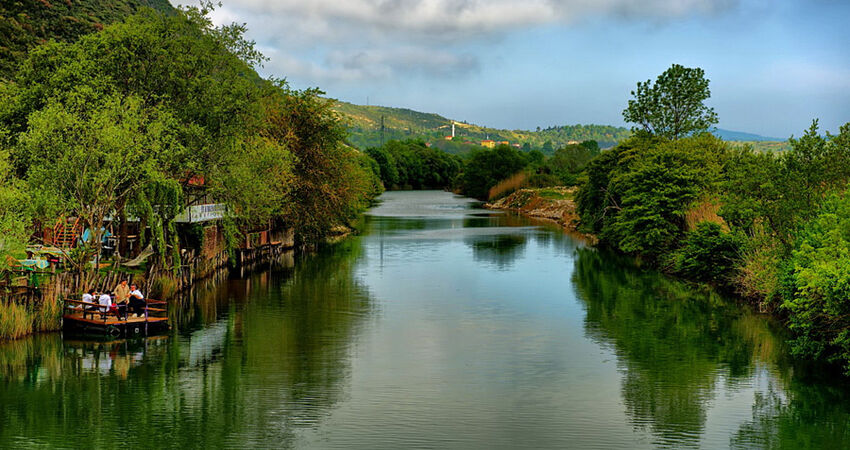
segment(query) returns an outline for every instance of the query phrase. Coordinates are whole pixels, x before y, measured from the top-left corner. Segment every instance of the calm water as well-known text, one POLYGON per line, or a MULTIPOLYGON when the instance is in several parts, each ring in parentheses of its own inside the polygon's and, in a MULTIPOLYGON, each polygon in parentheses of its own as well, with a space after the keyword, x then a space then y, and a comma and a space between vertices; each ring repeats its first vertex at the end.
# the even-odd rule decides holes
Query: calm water
POLYGON ((726 447, 837 448, 849 446, 850 388, 786 358, 785 338, 773 323, 734 304, 591 249, 556 229, 513 216, 475 209, 471 202, 442 192, 392 192, 365 218, 363 234, 318 254, 295 258, 288 256, 248 274, 234 274, 199 286, 172 311, 174 328, 169 336, 137 342, 104 343, 65 341, 58 334, 40 336, 0 345, 0 447, 198 447, 397 448, 562 448, 726 447))

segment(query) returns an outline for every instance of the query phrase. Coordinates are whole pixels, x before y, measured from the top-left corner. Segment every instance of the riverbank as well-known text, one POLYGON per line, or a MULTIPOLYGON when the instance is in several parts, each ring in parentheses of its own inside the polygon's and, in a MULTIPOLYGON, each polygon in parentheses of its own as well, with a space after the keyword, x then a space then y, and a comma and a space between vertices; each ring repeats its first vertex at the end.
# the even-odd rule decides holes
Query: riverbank
POLYGON ((594 244, 598 241, 593 235, 578 232, 579 219, 574 198, 577 187, 549 187, 548 188, 522 189, 491 203, 487 203, 483 206, 488 209, 513 211, 528 217, 550 221, 554 222, 569 232, 578 234, 583 238, 594 244))

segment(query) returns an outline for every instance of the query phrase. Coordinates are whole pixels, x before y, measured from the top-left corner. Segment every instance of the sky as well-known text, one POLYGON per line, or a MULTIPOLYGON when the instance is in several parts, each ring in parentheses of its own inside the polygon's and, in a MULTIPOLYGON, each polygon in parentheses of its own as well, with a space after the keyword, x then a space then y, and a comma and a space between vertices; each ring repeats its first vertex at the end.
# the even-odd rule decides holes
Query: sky
POLYGON ((850 120, 850 0, 266 0, 221 0, 223 4, 211 14, 215 24, 246 23, 248 36, 269 59, 259 70, 262 75, 284 78, 295 88, 319 87, 330 97, 354 103, 408 108, 490 127, 518 129, 589 123, 625 126, 622 113, 637 82, 655 78, 674 63, 702 68, 710 81, 711 97, 706 103, 717 111, 721 128, 783 138, 800 135, 818 118, 822 130, 835 131, 850 120))

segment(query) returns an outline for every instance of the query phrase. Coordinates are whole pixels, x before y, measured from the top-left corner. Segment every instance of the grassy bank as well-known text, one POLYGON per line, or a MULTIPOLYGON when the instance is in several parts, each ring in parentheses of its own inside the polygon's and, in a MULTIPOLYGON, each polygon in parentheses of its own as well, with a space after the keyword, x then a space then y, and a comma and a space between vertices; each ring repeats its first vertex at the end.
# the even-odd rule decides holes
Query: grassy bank
POLYGON ((60 300, 55 299, 45 300, 39 304, 32 304, 26 305, 13 302, 0 306, 0 341, 16 339, 33 333, 59 330, 61 326, 62 305, 60 300))

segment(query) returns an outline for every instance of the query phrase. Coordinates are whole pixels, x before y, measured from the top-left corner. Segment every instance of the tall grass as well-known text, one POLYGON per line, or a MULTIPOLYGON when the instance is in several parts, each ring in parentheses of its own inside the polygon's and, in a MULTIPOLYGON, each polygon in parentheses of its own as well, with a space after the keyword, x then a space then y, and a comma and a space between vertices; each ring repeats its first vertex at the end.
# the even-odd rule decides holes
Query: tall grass
POLYGON ((521 171, 501 181, 491 188, 488 193, 488 200, 492 200, 503 196, 526 186, 528 179, 528 173, 521 171))
POLYGON ((695 203, 691 208, 686 211, 685 219, 688 231, 694 231, 699 223, 705 221, 719 224, 724 231, 729 231, 728 226, 724 220, 718 213, 720 209, 721 205, 719 201, 715 199, 705 199, 695 203))
POLYGON ((152 276, 150 291, 149 296, 153 298, 168 298, 174 296, 178 290, 178 282, 177 278, 170 274, 164 273, 160 273, 152 276))
POLYGON ((29 334, 32 330, 33 321, 31 316, 25 305, 20 305, 14 302, 0 304, 0 340, 16 339, 29 334))
POLYGON ((46 299, 42 302, 41 307, 36 308, 31 312, 33 332, 54 331, 61 329, 62 302, 57 297, 50 299, 46 299))

